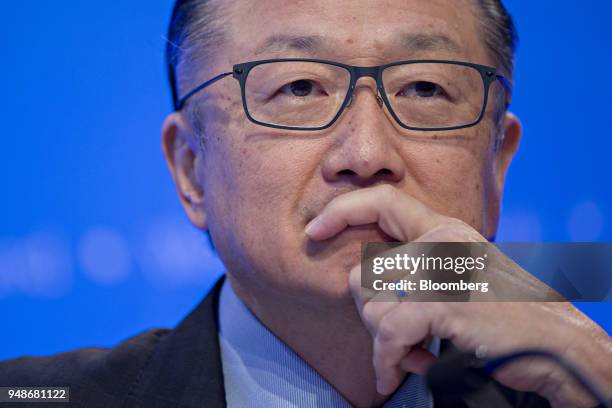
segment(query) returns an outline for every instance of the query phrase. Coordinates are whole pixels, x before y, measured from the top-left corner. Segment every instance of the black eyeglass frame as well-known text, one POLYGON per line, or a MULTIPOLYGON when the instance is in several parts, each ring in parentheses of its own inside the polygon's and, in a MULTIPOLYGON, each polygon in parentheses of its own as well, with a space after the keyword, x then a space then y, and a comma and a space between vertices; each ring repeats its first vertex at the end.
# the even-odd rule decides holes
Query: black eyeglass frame
POLYGON ((184 106, 187 100, 200 91, 227 76, 231 75, 239 81, 244 112, 250 121, 261 126, 287 130, 312 131, 323 130, 332 126, 350 103, 357 80, 362 77, 371 77, 375 79, 379 95, 395 121, 404 129, 420 131, 436 131, 453 130, 471 127, 476 125, 482 120, 487 106, 490 86, 495 80, 499 81, 507 92, 506 108, 509 104, 512 86, 505 77, 496 73, 496 68, 488 66, 461 61, 443 60, 406 60, 375 66, 366 67, 349 65, 333 61, 317 59, 291 58, 268 59, 235 64, 231 72, 226 72, 218 75, 197 86, 181 98, 175 101, 175 111, 180 111, 184 106), (256 66, 276 62, 310 62, 326 64, 346 69, 350 74, 350 81, 347 93, 336 115, 325 126, 311 127, 297 127, 272 124, 259 121, 251 116, 248 109, 246 98, 246 82, 249 72, 256 66), (470 67, 478 71, 483 81, 484 91, 483 106, 477 119, 471 123, 448 127, 426 128, 408 126, 401 121, 394 111, 388 99, 382 80, 383 71, 389 67, 420 63, 432 63, 449 64, 470 67))

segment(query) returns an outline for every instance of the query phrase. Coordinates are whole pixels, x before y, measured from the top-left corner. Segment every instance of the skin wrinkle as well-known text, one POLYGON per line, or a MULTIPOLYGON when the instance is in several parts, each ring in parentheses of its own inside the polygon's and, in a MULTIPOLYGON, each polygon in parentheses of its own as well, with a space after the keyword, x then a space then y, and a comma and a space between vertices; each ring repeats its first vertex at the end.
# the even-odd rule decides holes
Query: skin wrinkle
MULTIPOLYGON (((239 296, 265 325, 295 350, 356 406, 367 406, 382 398, 375 393, 371 363, 371 338, 359 319, 347 283, 348 272, 359 261, 360 241, 389 240, 378 227, 351 228, 322 243, 313 243, 304 234, 304 226, 335 197, 367 185, 387 183, 405 192, 439 213, 471 222, 484 219, 482 213, 490 213, 493 220, 498 216, 495 200, 484 195, 497 191, 487 187, 493 179, 482 176, 491 172, 490 131, 488 119, 469 129, 437 133, 436 141, 423 133, 402 130, 377 104, 367 78, 363 79, 351 105, 331 128, 320 132, 294 132, 265 128, 249 122, 243 111, 238 82, 227 76, 193 98, 188 104, 199 104, 207 143, 195 170, 203 185, 206 225, 209 229, 220 257, 227 269, 228 279, 239 296), (474 182, 481 182, 481 192, 473 190, 474 182), (330 327, 334 327, 337 338, 329 335, 330 327), (390 174, 377 173, 382 169, 390 170, 390 174)), ((268 52, 255 56, 254 50, 273 33, 325 36, 334 45, 351 43, 350 47, 336 46, 325 55, 312 55, 351 64, 365 66, 412 58, 394 39, 398 32, 433 32, 448 36, 461 47, 462 56, 455 59, 493 65, 474 27, 474 16, 458 2, 445 0, 394 0, 375 7, 350 1, 329 2, 321 0, 285 3, 278 0, 226 3, 225 43, 187 82, 192 86, 216 74, 228 71, 234 63, 279 56, 268 52), (251 30, 253 20, 258 23, 259 30, 251 30), (449 22, 459 17, 460 26, 449 22)), ((440 58, 449 57, 448 51, 439 52, 440 58)), ((481 221, 473 227, 480 229, 486 224, 481 221)))
MULTIPOLYGON (((453 221, 437 231, 458 238, 465 236, 447 226, 460 223, 443 215, 462 219, 486 234, 495 231, 504 176, 519 139, 520 125, 510 114, 503 123, 505 138, 498 146, 499 132, 491 126, 491 111, 479 126, 461 131, 454 140, 441 131, 435 139, 420 139, 417 133, 401 131, 385 121, 366 86, 350 112, 325 134, 310 137, 258 127, 244 118, 235 80, 227 78, 213 87, 222 96, 214 113, 201 115, 208 143, 206 150, 187 151, 194 136, 181 113, 171 114, 164 125, 164 147, 174 177, 178 175, 181 202, 197 227, 211 229, 233 289, 262 322, 318 372, 352 404, 361 407, 381 404, 386 397, 376 393, 372 359, 372 340, 351 299, 346 273, 359 258, 359 240, 385 240, 377 228, 348 228, 330 236, 317 252, 306 249, 313 246, 302 230, 308 218, 327 209, 335 193, 336 204, 357 196, 364 200, 343 208, 353 217, 363 216, 363 202, 383 197, 384 203, 397 203, 393 217, 375 212, 389 224, 408 216, 408 196, 413 196, 435 212, 419 219, 453 221), (187 192, 201 189, 205 197, 203 207, 185 198, 187 192), (362 191, 351 191, 381 182, 385 185, 362 191), (216 117, 222 112, 226 115, 226 122, 216 117), (349 192, 338 196, 339 187, 349 192), (393 137, 397 131, 407 137, 393 137)), ((399 59, 406 54, 392 45, 393 27, 423 31, 439 30, 460 40, 466 53, 462 59, 494 66, 477 27, 480 16, 465 9, 465 3, 446 0, 389 0, 382 9, 379 2, 327 1, 289 2, 272 1, 260 2, 225 3, 232 12, 226 25, 232 32, 223 51, 205 62, 225 72, 233 59, 250 60, 253 44, 274 32, 293 32, 297 26, 317 28, 316 34, 333 36, 334 44, 353 43, 328 58, 358 65, 371 65, 399 59), (265 22, 255 33, 249 29, 251 21, 265 22)), ((555 343, 541 331, 552 320, 549 315, 515 304, 515 314, 509 308, 481 309, 462 315, 440 304, 435 317, 454 321, 456 327, 450 336, 468 348, 485 343, 514 347, 522 344, 546 344, 594 367, 595 378, 610 377, 600 359, 601 352, 586 352, 576 330, 568 327, 567 307, 559 311, 555 329, 565 328, 567 335, 554 335, 555 343), (566 336, 576 340, 575 350, 564 350, 562 341, 566 336), (519 321, 524 332, 518 334, 510 328, 519 321), (526 336, 532 332, 538 341, 530 343, 526 336), (494 343, 482 338, 499 334, 494 343), (534 317, 521 321, 523 314, 534 317)), ((568 387, 561 377, 549 383, 543 376, 531 377, 542 389, 567 391, 565 395, 578 400, 584 397, 568 387)), ((408 225, 380 225, 391 234, 409 237, 417 234, 408 225)), ((512 389, 521 385, 510 377, 527 375, 523 369, 503 375, 512 389)), ((583 326, 588 336, 593 322, 584 318, 575 324, 583 326)), ((435 319, 428 321, 430 330, 446 329, 435 319)), ((418 314, 397 314, 409 321, 423 320, 418 314)), ((200 64, 194 72, 203 77, 211 73, 200 64)), ((370 206, 384 212, 389 206, 370 201, 370 206)), ((477 232, 463 224, 464 230, 481 239, 477 232)), ((610 339, 600 330, 602 342, 610 339)))
MULTIPOLYGON (((431 143, 423 141, 418 143, 412 143, 410 151, 406 152, 404 164, 409 166, 409 170, 412 190, 411 193, 437 210, 441 209, 442 205, 435 205, 434 201, 437 201, 439 197, 445 197, 444 191, 437 191, 440 187, 435 186, 439 184, 436 180, 441 176, 438 174, 429 176, 422 170, 417 170, 429 168, 422 153, 426 151, 423 146, 431 143), (431 186, 426 190, 422 190, 425 185, 431 186), (427 180, 432 180, 428 184, 427 180), (413 188, 417 186, 421 188, 413 188)), ((303 174, 316 174, 316 167, 306 168, 304 173, 302 166, 291 167, 283 166, 279 166, 277 170, 270 172, 266 171, 265 174, 273 174, 280 171, 289 172, 284 179, 289 180, 303 180, 303 174), (300 170, 292 170, 292 168, 297 168, 300 170)), ((282 142, 280 137, 274 145, 269 144, 265 139, 260 137, 257 141, 253 140, 253 135, 247 135, 243 143, 247 145, 255 142, 259 147, 253 152, 269 151, 270 153, 274 150, 273 146, 280 146, 282 142), (246 138, 252 138, 248 142, 246 138), (262 148, 262 143, 265 147, 262 148)), ((256 164, 257 158, 253 162, 243 168, 244 173, 251 175, 265 167, 268 169, 273 168, 272 164, 264 165, 260 163, 256 164)), ((380 63, 383 58, 365 57, 351 58, 347 61, 351 63, 367 65, 369 63, 380 63)), ((326 149, 324 139, 321 139, 321 146, 313 146, 309 149, 305 149, 309 152, 312 152, 313 157, 320 157, 324 149, 326 149)), ((243 120, 243 113, 240 109, 234 112, 234 118, 232 122, 243 120)), ((248 126, 250 131, 256 134, 265 135, 267 129, 263 128, 259 128, 251 130, 252 126, 248 126)), ((298 138, 301 140, 295 140, 291 143, 299 144, 303 146, 307 139, 307 136, 298 138)), ((267 184, 258 188, 265 188, 269 196, 275 187, 267 184)), ((237 57, 233 57, 233 62, 243 61, 248 51, 237 57)), ((243 177, 242 185, 247 185, 251 182, 252 176, 243 177)), ((234 138, 241 132, 235 132, 231 130, 224 132, 234 138)), ((364 45, 359 49, 373 49, 367 39, 364 45)), ((374 48, 382 48, 384 43, 376 39, 374 48)), ((461 197, 461 192, 458 191, 451 196, 454 201, 461 197)), ((305 184, 301 191, 311 191, 313 188, 305 184)), ((439 24, 439 18, 435 18, 436 26, 444 27, 447 24, 439 24)), ((462 209, 457 209, 455 215, 462 216, 462 209)), ((241 46, 231 48, 242 53, 241 46)), ((272 237, 267 237, 265 233, 261 239, 264 240, 268 239, 272 240, 272 237)), ((240 178, 240 174, 235 174, 227 177, 240 178)), ((354 103, 359 104, 359 95, 357 95, 354 103)), ((369 120, 366 116, 359 121, 364 122, 369 120)), ((278 217, 286 214, 285 210, 282 210, 278 217)), ((364 31, 368 28, 362 23, 361 27, 364 31)), ((274 133, 274 136, 270 133, 270 137, 277 137, 279 133, 274 133)), ((389 55, 391 52, 382 52, 383 55, 389 55)), ((443 146, 439 146, 438 149, 449 149, 443 146)), ((254 180, 253 185, 259 185, 261 184, 254 180)), ((223 159, 233 163, 233 159, 223 159)), ((250 18, 258 19, 257 15, 250 18)), ((400 58, 405 56, 396 54, 400 58)), ((224 84, 228 82, 230 80, 224 80, 224 84)), ((471 59, 467 55, 465 59, 471 59)), ((448 162, 448 160, 442 160, 442 162, 448 162)), ((233 37, 238 37, 231 34, 229 35, 233 37)), ((289 197, 293 194, 288 192, 289 197)), ((415 22, 414 26, 419 26, 415 22)), ((333 149, 333 145, 328 148, 333 149)), ((255 248, 259 247, 256 243, 255 248)), ((233 27, 238 25, 230 25, 233 27)), ((337 140, 336 143, 341 143, 337 140)), ((470 222, 470 219, 465 220, 470 222)))

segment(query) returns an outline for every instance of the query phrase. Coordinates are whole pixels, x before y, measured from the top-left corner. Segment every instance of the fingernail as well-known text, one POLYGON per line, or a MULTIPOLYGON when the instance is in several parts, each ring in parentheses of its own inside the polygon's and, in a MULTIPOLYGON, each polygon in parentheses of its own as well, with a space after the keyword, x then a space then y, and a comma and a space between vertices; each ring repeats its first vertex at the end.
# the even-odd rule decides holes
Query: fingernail
POLYGON ((309 222, 305 228, 305 233, 310 236, 311 236, 316 233, 318 229, 319 229, 321 224, 321 220, 319 216, 317 216, 309 222))

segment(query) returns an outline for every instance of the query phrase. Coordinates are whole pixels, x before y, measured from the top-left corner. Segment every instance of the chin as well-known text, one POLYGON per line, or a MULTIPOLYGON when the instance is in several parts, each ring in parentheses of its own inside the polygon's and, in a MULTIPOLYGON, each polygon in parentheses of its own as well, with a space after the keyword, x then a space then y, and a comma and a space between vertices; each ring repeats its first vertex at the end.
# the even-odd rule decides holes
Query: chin
POLYGON ((353 306, 354 302, 348 281, 348 273, 337 273, 333 272, 324 275, 322 271, 313 274, 314 279, 310 279, 302 292, 307 302, 320 306, 332 307, 349 306, 353 306))

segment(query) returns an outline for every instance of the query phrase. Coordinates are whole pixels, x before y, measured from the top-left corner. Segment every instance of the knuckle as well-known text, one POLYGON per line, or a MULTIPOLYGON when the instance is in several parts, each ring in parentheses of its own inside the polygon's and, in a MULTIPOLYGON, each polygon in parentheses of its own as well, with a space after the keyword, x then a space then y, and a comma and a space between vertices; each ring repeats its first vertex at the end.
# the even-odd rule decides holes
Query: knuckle
POLYGON ((463 229, 464 228, 473 228, 470 226, 462 220, 458 218, 450 217, 448 217, 443 225, 445 225, 449 228, 455 228, 453 229, 459 228, 463 229))
POLYGON ((377 336, 381 342, 388 342, 395 337, 396 329, 395 322, 391 319, 390 319, 388 315, 384 315, 379 324, 377 336))
POLYGON ((451 242, 456 241, 460 242, 465 241, 471 241, 475 239, 477 233, 472 227, 461 220, 456 218, 445 217, 445 219, 425 234, 428 238, 437 241, 447 241, 451 242))
POLYGON ((375 315, 373 302, 368 302, 363 306, 362 311, 362 315, 364 319, 368 322, 374 321, 375 315))

